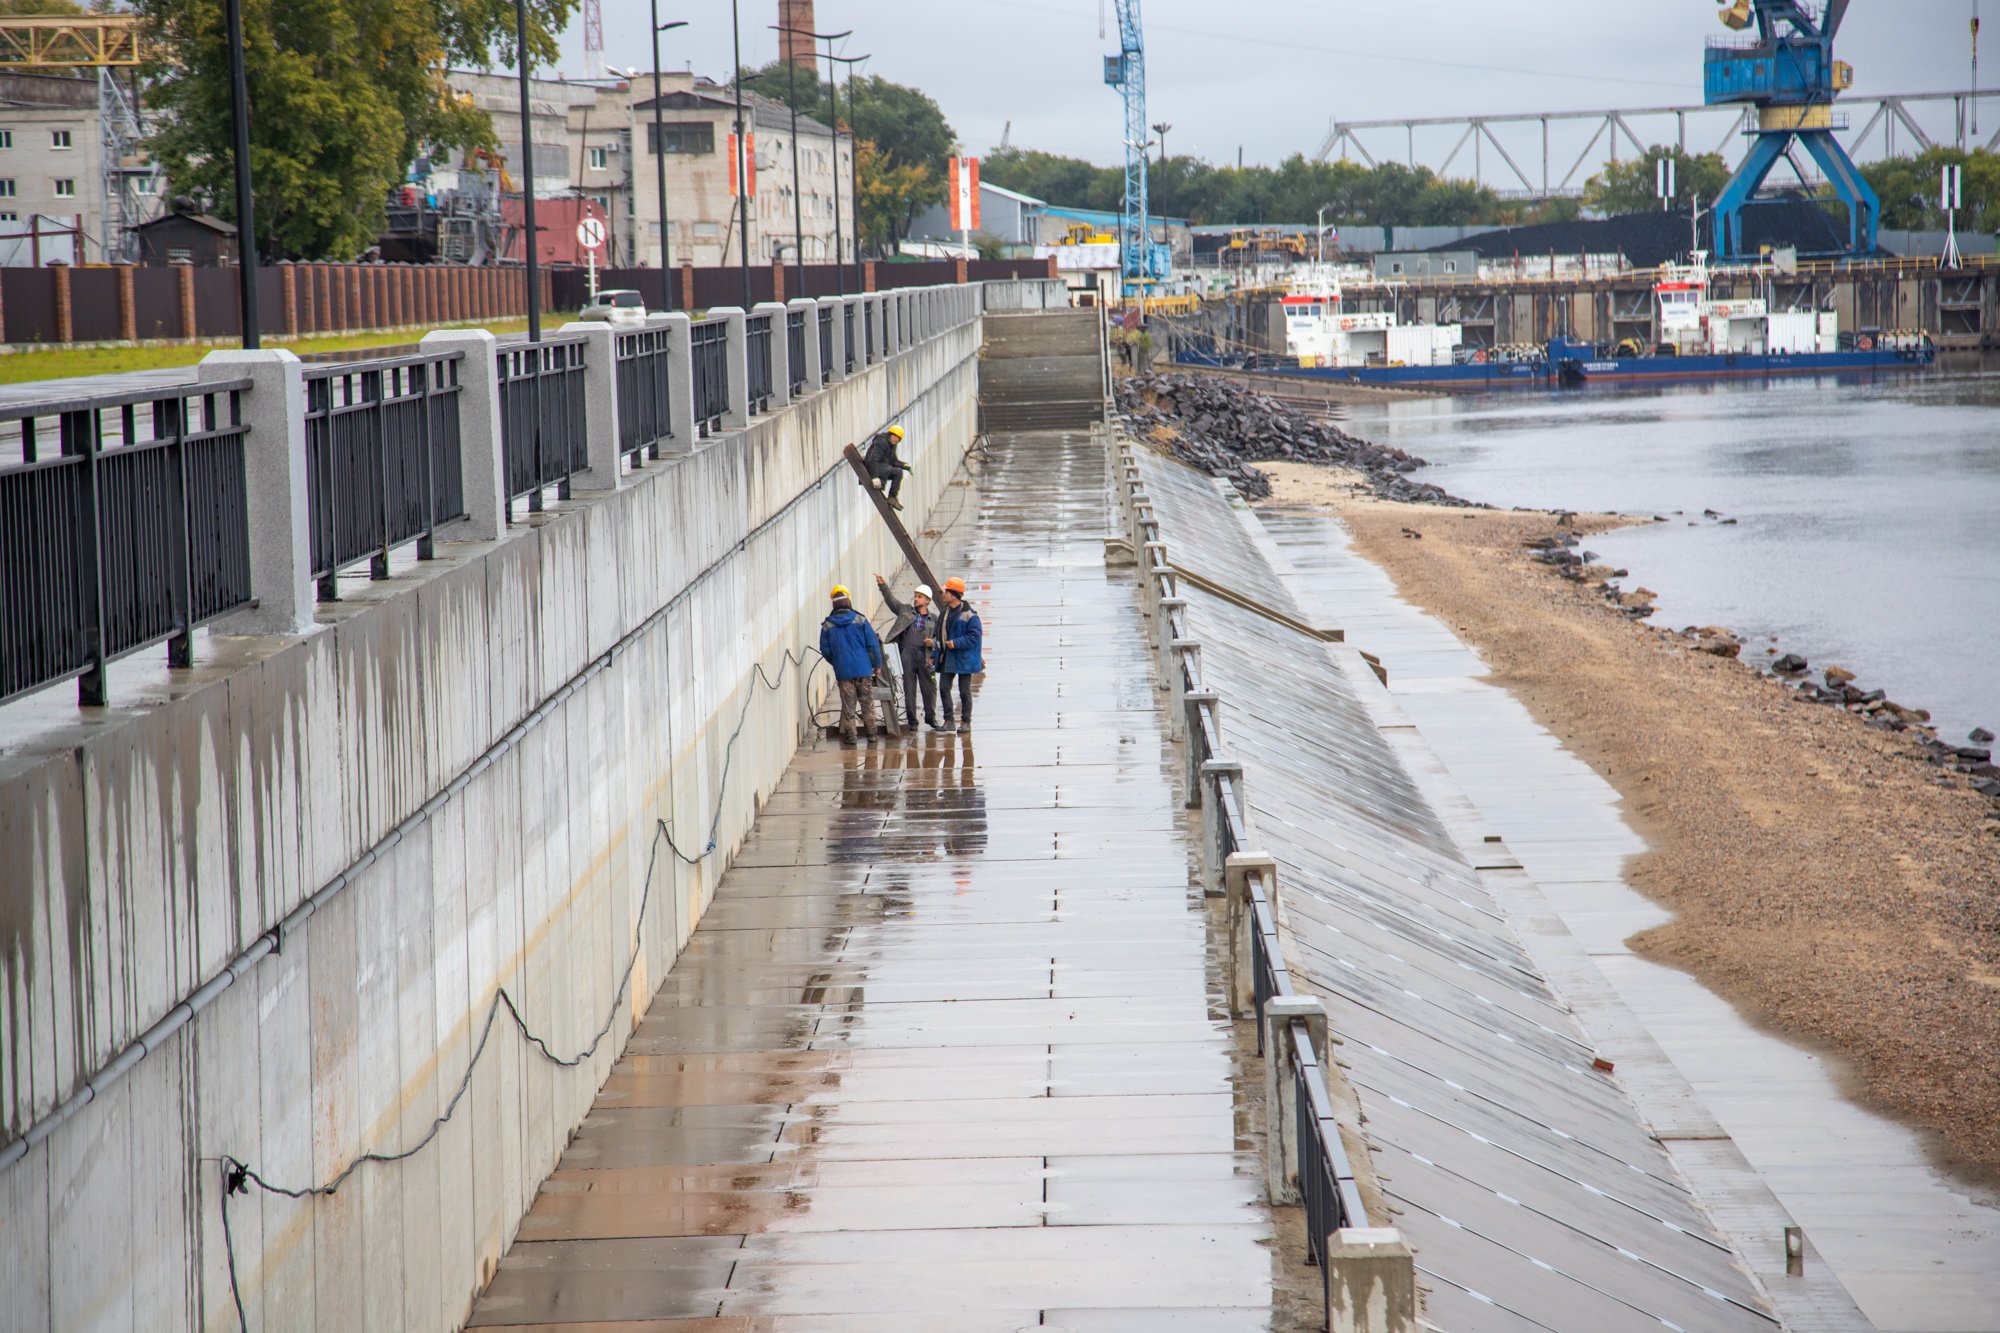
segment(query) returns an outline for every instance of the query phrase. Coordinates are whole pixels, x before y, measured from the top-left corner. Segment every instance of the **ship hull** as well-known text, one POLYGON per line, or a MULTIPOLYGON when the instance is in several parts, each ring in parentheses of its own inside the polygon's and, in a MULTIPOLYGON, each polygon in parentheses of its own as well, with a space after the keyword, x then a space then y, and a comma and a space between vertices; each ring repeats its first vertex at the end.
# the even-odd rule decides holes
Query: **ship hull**
POLYGON ((1899 373, 1925 369, 1934 363, 1934 352, 1877 349, 1795 354, 1718 354, 1663 357, 1615 357, 1568 355, 1541 362, 1455 364, 1435 366, 1384 366, 1275 369, 1259 372, 1273 376, 1324 379, 1380 386, 1423 387, 1468 391, 1512 387, 1581 387, 1593 384, 1765 378, 1791 376, 1899 373))

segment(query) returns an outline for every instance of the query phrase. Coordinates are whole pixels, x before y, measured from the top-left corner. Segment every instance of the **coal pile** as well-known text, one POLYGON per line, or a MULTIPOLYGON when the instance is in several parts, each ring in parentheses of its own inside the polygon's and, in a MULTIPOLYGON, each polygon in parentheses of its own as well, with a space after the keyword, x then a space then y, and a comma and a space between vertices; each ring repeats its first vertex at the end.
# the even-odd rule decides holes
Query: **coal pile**
POLYGON ((1128 431, 1188 465, 1231 482, 1249 500, 1270 495, 1270 481, 1251 464, 1261 461, 1306 462, 1344 467, 1360 473, 1376 496, 1390 500, 1473 507, 1434 485, 1413 481, 1408 475, 1427 463, 1400 449, 1372 444, 1286 404, 1229 380, 1200 375, 1158 374, 1125 379, 1117 384, 1117 406, 1128 431))

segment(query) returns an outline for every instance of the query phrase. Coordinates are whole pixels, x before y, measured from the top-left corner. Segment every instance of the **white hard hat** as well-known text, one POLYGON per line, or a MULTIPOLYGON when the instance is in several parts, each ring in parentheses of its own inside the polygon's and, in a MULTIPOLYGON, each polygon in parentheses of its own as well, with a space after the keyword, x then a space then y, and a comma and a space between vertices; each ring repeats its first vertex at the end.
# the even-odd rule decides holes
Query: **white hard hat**
POLYGON ((914 590, 916 594, 921 595, 930 600, 935 600, 935 595, 932 589, 928 585, 920 584, 914 590))

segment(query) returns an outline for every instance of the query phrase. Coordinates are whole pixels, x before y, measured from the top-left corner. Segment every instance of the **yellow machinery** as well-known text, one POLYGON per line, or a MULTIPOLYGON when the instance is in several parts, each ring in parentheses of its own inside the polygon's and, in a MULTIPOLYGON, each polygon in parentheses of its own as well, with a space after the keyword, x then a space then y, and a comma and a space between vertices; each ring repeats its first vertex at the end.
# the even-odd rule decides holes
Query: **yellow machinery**
POLYGON ((1062 245, 1083 245, 1116 244, 1118 239, 1113 235, 1081 223, 1072 223, 1067 228, 1062 245))

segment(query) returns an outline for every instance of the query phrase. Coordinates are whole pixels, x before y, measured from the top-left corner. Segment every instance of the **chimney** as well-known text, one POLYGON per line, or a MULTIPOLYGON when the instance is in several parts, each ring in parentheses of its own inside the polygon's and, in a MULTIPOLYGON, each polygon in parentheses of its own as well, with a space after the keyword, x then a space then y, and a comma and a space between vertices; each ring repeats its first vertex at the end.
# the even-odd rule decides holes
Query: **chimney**
POLYGON ((816 71, 817 45, 809 38, 797 34, 815 32, 814 0, 778 0, 779 25, 798 32, 781 32, 781 55, 784 60, 805 70, 816 71))

